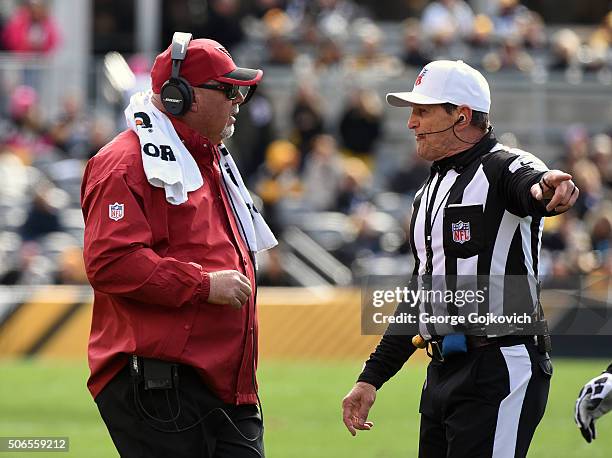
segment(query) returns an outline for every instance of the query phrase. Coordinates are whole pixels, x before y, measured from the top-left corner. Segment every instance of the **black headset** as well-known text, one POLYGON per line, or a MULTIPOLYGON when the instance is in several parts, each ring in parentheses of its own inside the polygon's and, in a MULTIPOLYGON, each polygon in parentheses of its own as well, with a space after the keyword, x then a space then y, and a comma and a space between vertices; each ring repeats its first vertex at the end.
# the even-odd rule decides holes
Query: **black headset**
POLYGON ((160 94, 162 103, 166 111, 171 114, 177 116, 183 115, 188 111, 192 104, 193 100, 193 89, 187 80, 179 76, 180 72, 181 63, 185 60, 188 46, 192 38, 192 33, 176 32, 173 35, 171 53, 172 65, 170 78, 163 84, 160 94))

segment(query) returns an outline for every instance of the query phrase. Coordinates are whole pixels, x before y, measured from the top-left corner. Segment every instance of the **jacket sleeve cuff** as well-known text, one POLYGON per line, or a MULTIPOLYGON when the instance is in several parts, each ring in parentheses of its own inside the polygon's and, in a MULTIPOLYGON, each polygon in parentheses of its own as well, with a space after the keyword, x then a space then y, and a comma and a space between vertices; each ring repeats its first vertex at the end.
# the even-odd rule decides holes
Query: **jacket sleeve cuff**
POLYGON ((202 280, 201 284, 199 288, 200 289, 199 296, 203 301, 208 301, 209 296, 210 292, 210 277, 208 272, 206 272, 202 271, 202 280))
POLYGON ((200 283, 198 284, 194 293, 191 300, 192 303, 196 303, 207 302, 209 297, 210 291, 210 277, 208 272, 205 272, 200 264, 193 262, 188 262, 199 270, 201 277, 200 283))

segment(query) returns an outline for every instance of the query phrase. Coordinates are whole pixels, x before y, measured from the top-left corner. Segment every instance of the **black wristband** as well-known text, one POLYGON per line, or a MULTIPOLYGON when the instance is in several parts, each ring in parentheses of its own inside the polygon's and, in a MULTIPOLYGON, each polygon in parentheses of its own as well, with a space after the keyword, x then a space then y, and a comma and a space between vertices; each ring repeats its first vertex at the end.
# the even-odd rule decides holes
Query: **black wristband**
POLYGON ((545 186, 546 185, 549 189, 549 190, 553 190, 556 188, 554 188, 548 184, 548 183, 544 178, 544 174, 541 179, 541 182, 543 182, 545 186))

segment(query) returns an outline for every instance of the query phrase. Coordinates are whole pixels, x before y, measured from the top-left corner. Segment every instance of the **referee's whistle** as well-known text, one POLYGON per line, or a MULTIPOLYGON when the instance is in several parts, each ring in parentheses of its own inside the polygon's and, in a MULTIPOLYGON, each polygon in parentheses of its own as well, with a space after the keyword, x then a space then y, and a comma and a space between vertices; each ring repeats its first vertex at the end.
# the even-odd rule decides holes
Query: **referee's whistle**
POLYGON ((412 337, 412 343, 416 348, 421 349, 425 348, 427 345, 427 343, 423 337, 419 334, 418 334, 412 337))

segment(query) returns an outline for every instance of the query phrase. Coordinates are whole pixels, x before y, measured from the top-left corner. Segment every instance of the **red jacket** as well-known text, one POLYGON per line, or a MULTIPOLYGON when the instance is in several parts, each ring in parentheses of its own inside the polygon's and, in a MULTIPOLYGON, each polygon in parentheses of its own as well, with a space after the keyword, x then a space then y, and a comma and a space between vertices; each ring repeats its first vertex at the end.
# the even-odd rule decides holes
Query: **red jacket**
POLYGON ((130 354, 184 363, 196 368, 208 386, 226 403, 253 404, 257 402, 254 375, 257 359, 257 338, 258 330, 254 294, 242 308, 237 310, 228 305, 211 304, 207 302, 210 285, 207 272, 231 269, 239 271, 248 277, 255 292, 254 268, 223 189, 218 164, 219 151, 214 145, 181 122, 173 121, 178 134, 197 162, 205 184, 188 195, 188 201, 178 206, 166 202, 164 189, 150 186, 144 173, 138 136, 132 131, 124 131, 102 149, 88 162, 82 183, 81 200, 85 222, 84 256, 88 277, 95 293, 88 353, 91 374, 87 384, 94 398, 125 364, 130 354))

